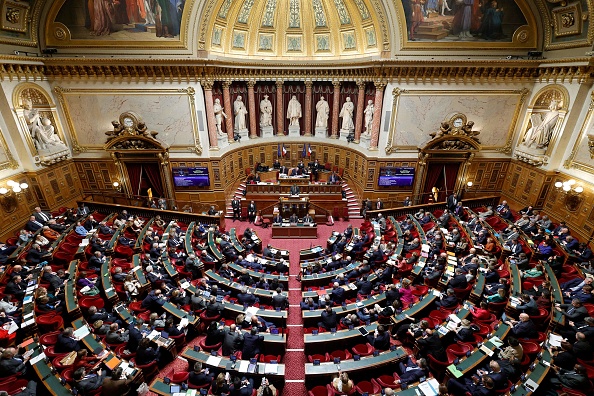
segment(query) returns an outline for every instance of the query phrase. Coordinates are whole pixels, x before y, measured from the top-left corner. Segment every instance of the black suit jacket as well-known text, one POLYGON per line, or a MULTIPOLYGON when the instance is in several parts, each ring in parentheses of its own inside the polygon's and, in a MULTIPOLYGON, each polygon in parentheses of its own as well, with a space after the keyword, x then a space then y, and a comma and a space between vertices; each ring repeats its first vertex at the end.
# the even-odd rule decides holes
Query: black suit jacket
POLYGON ((0 359, 0 376, 7 377, 23 371, 26 367, 24 362, 20 359, 13 358, 9 359, 0 359))
POLYGON ((104 369, 101 376, 94 374, 88 377, 89 378, 84 378, 80 381, 75 382, 74 386, 84 395, 94 390, 98 389, 102 385, 106 375, 106 371, 104 369))
POLYGON ((30 231, 35 232, 39 230, 43 225, 39 222, 32 221, 28 221, 26 224, 25 228, 30 231))
POLYGON ((78 341, 72 338, 59 334, 57 338, 57 341, 55 345, 55 349, 56 353, 67 353, 80 350, 80 345, 78 341))
POLYGON ((248 360, 256 355, 260 353, 260 349, 264 340, 264 337, 259 335, 253 335, 250 333, 244 335, 243 345, 242 352, 242 360, 248 360))

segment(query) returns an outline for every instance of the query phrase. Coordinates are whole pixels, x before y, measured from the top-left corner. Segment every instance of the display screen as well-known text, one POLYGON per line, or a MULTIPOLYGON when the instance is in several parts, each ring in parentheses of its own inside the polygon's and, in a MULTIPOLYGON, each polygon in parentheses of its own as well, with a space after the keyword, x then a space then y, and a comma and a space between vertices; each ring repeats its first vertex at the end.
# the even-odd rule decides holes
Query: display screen
POLYGON ((173 173, 174 183, 176 187, 202 187, 209 186, 210 184, 208 168, 204 167, 198 167, 194 168, 173 168, 173 173))
POLYGON ((415 168, 413 167, 380 167, 380 173, 378 183, 379 186, 412 186, 414 180, 415 168))

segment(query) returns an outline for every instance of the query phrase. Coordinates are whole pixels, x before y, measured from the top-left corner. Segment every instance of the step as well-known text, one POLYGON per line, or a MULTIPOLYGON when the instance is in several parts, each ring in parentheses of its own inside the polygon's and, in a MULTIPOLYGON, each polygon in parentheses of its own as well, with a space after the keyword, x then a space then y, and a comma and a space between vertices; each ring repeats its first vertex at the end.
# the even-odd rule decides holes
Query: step
POLYGON ((426 39, 435 40, 439 40, 447 36, 449 32, 445 31, 439 31, 441 32, 429 33, 418 33, 420 32, 415 33, 415 38, 426 39))

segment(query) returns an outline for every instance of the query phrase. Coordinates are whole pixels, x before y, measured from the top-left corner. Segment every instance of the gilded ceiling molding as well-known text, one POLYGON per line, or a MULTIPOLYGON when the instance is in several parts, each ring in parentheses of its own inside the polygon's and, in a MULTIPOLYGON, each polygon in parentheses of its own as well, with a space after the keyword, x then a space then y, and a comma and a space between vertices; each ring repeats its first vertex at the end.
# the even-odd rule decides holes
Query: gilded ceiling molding
POLYGON ((16 38, 2 37, 0 39, 0 44, 5 44, 19 46, 33 47, 37 47, 38 43, 38 38, 39 34, 38 32, 40 17, 42 9, 45 4, 44 1, 39 0, 34 3, 33 9, 29 9, 27 13, 25 23, 27 24, 25 32, 28 32, 28 38, 24 38, 14 37, 16 38))
MULTIPOLYGON (((585 39, 577 40, 570 40, 563 42, 554 42, 554 35, 560 36, 566 36, 561 32, 555 33, 555 27, 558 23, 557 18, 561 18, 561 15, 551 15, 551 11, 544 0, 536 0, 537 5, 542 19, 542 25, 544 28, 544 50, 549 51, 592 46, 594 42, 594 25, 590 14, 594 8, 594 0, 587 0, 587 10, 582 10, 582 16, 583 21, 590 19, 588 22, 588 31, 585 39)), ((575 5, 577 2, 572 2, 568 5, 566 0, 546 0, 546 2, 562 7, 569 7, 575 5)))

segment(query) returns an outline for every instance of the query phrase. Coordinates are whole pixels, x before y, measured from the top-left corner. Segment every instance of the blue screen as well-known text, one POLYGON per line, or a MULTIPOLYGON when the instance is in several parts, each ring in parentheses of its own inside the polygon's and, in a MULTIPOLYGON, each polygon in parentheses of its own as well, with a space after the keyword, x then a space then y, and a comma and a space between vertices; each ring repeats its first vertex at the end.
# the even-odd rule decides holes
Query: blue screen
POLYGON ((208 168, 204 167, 197 167, 195 168, 173 168, 172 170, 174 179, 174 183, 176 187, 202 187, 209 186, 210 184, 208 168))

